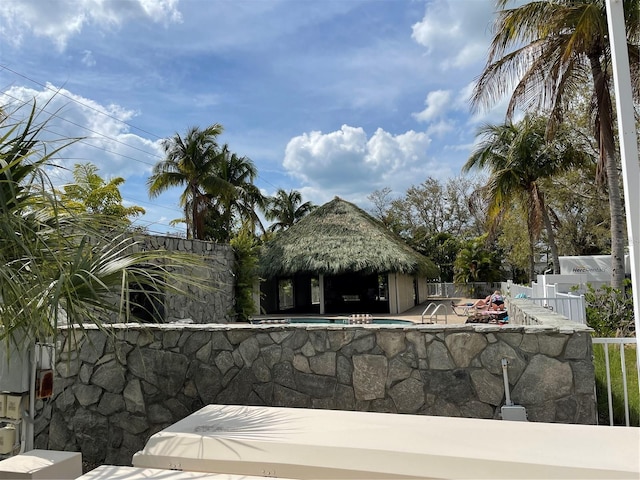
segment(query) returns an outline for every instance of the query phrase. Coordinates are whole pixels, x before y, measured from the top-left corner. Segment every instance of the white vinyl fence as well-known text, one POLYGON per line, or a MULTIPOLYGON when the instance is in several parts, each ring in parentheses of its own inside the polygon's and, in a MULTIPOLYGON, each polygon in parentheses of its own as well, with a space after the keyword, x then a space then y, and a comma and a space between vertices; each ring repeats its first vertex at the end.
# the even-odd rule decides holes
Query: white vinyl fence
POLYGON ((482 298, 487 296, 495 290, 500 288, 500 284, 495 284, 484 282, 471 283, 464 285, 457 285, 453 283, 443 282, 438 283, 427 283, 427 295, 430 297, 455 298, 468 298, 466 297, 482 298))
POLYGON ((533 282, 531 287, 515 284, 509 281, 502 284, 502 292, 511 298, 524 297, 539 305, 554 311, 577 323, 586 324, 586 303, 584 295, 578 294, 558 292, 557 286, 553 284, 544 284, 533 282))
MULTIPOLYGON (((606 378, 607 396, 609 423, 612 427, 614 424, 612 382, 612 366, 610 356, 610 346, 614 353, 617 349, 618 354, 614 356, 614 360, 619 358, 620 362, 620 371, 619 375, 621 378, 623 389, 623 397, 625 416, 625 425, 630 427, 630 409, 628 385, 628 375, 625 360, 625 351, 629 345, 634 345, 637 353, 637 338, 593 338, 593 345, 599 344, 603 345, 606 371, 606 378)), ((617 366, 614 372, 618 375, 617 366)), ((635 375, 634 369, 630 374, 635 375)))

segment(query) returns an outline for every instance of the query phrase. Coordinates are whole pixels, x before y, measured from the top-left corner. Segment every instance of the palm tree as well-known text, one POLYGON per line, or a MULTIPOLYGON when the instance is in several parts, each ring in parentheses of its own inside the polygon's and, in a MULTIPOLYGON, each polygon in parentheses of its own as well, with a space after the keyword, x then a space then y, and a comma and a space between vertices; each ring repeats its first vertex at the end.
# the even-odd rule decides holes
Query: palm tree
POLYGON ((275 196, 269 199, 266 214, 266 219, 270 221, 276 220, 268 229, 273 232, 286 230, 315 209, 316 207, 309 201, 302 203, 302 196, 299 191, 293 190, 287 192, 282 189, 278 189, 275 196))
POLYGON ((234 227, 247 222, 254 228, 257 226, 263 230, 262 225, 256 210, 265 208, 265 198, 253 182, 257 176, 257 170, 254 163, 247 156, 240 156, 230 151, 226 144, 217 152, 215 160, 215 167, 209 176, 203 182, 209 203, 211 207, 206 218, 208 236, 214 240, 228 242, 232 237, 234 227))
MULTIPOLYGON (((610 70, 611 60, 604 0, 538 0, 510 9, 504 8, 513 0, 497 0, 498 11, 493 38, 486 66, 476 85, 472 101, 474 108, 493 105, 507 93, 511 95, 507 111, 507 119, 512 119, 516 109, 550 111, 547 127, 547 135, 553 135, 572 99, 590 79, 593 97, 591 104, 594 132, 599 148, 598 181, 607 181, 610 205, 611 228, 612 286, 620 289, 624 276, 624 224, 615 146, 610 70)), ((630 62, 635 72, 640 62, 640 51, 637 44, 640 33, 640 0, 624 0, 630 62)))
POLYGON ((538 180, 550 177, 583 162, 586 156, 572 147, 565 137, 558 134, 554 143, 546 142, 544 119, 526 116, 521 122, 515 124, 508 122, 501 125, 486 125, 477 132, 481 140, 463 167, 463 171, 467 172, 474 168, 489 169, 489 181, 482 189, 488 202, 488 216, 491 221, 495 221, 511 204, 520 202, 527 216, 528 232, 530 237, 531 265, 530 276, 533 280, 533 266, 534 242, 538 237, 543 226, 546 230, 554 266, 554 273, 559 273, 559 257, 553 228, 545 201, 545 197, 538 180))
POLYGON ((122 203, 123 199, 119 188, 126 180, 121 177, 115 177, 106 182, 98 173, 98 167, 90 162, 75 164, 73 171, 74 183, 64 186, 61 195, 61 200, 67 209, 74 209, 79 212, 86 212, 96 215, 104 215, 118 218, 130 224, 129 217, 135 217, 145 213, 144 208, 137 206, 125 207, 122 203))
POLYGON ((208 205, 208 199, 206 189, 203 184, 215 180, 218 161, 217 155, 218 151, 217 137, 222 133, 223 127, 219 124, 214 124, 201 130, 197 127, 191 127, 183 138, 177 132, 173 137, 163 140, 162 144, 165 154, 165 159, 159 162, 154 166, 152 175, 147 182, 150 197, 154 198, 172 187, 185 187, 180 199, 180 204, 185 210, 185 218, 187 225, 187 238, 204 239, 204 220, 208 205))

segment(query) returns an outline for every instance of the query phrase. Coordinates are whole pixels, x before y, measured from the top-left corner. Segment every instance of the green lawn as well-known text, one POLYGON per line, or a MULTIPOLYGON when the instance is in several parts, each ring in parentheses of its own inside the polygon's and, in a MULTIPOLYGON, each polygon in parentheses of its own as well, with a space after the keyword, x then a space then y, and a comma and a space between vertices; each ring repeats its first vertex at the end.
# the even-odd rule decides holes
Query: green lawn
MULTIPOLYGON (((630 414, 630 424, 634 426, 640 426, 640 396, 638 382, 638 376, 636 364, 637 346, 632 344, 625 346, 625 366, 626 370, 628 399, 630 414)), ((614 418, 614 425, 625 425, 623 381, 619 345, 608 345, 611 374, 611 382, 614 418)), ((604 349, 604 345, 593 344, 596 381, 596 389, 598 400, 598 409, 599 423, 603 425, 609 425, 609 418, 606 369, 604 349)))

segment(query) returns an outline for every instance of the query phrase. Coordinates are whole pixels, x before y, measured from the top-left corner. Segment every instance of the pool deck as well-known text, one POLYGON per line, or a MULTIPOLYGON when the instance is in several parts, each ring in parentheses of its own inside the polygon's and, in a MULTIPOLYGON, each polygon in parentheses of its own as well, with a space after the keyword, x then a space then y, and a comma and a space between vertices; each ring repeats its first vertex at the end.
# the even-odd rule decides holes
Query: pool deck
MULTIPOLYGON (((458 316, 453 310, 451 306, 451 302, 458 303, 465 303, 474 300, 465 298, 450 298, 434 297, 404 312, 398 314, 384 313, 380 313, 370 314, 375 318, 386 318, 404 320, 408 320, 418 324, 422 322, 422 314, 431 303, 437 306, 431 308, 430 312, 440 305, 444 305, 438 309, 438 314, 433 323, 461 324, 466 322, 467 316, 458 316)), ((309 318, 333 318, 350 316, 347 314, 295 314, 281 313, 277 314, 262 315, 252 317, 256 320, 265 320, 281 318, 298 318, 302 317, 309 318)), ((426 316, 425 323, 431 323, 426 316)), ((365 314, 369 312, 358 312, 365 314)))

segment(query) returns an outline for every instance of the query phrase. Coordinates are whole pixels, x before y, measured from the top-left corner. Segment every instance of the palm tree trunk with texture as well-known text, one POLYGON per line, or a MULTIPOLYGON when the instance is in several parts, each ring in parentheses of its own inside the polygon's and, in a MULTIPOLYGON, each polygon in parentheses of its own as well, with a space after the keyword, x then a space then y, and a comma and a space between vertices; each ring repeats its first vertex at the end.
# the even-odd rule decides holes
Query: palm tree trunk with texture
POLYGON ((598 117, 596 121, 596 135, 599 145, 601 160, 603 160, 606 173, 609 198, 611 230, 611 287, 618 289, 622 288, 625 274, 624 265, 624 213, 621 196, 619 176, 617 165, 613 127, 613 111, 608 81, 598 56, 590 54, 589 58, 595 90, 596 99, 598 106, 598 117))

